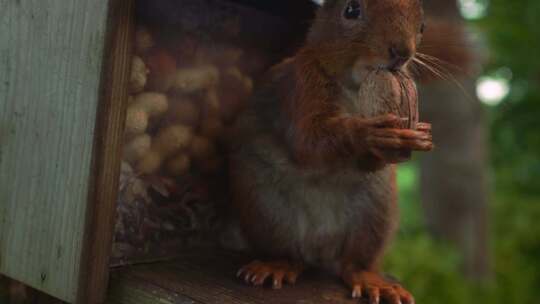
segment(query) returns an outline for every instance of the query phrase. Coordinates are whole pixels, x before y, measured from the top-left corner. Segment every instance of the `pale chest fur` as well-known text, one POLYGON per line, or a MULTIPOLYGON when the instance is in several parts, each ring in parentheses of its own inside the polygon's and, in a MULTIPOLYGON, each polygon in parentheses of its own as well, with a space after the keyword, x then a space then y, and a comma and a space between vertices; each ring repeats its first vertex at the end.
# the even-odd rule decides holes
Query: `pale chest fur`
MULTIPOLYGON (((249 173, 252 193, 257 193, 257 200, 253 202, 254 206, 261 215, 260 224, 266 226, 267 233, 275 234, 276 238, 283 235, 289 236, 278 245, 264 249, 277 255, 285 254, 304 261, 309 264, 316 265, 332 271, 339 271, 339 260, 343 253, 343 247, 352 230, 363 230, 362 226, 369 225, 374 218, 382 218, 389 221, 389 227, 392 217, 387 194, 393 191, 391 184, 391 168, 386 168, 380 171, 371 173, 359 171, 353 168, 343 168, 335 170, 297 168, 290 160, 285 149, 270 138, 262 136, 258 138, 252 145, 244 147, 241 157, 242 164, 249 173)), ((257 244, 264 248, 268 244, 257 244)))

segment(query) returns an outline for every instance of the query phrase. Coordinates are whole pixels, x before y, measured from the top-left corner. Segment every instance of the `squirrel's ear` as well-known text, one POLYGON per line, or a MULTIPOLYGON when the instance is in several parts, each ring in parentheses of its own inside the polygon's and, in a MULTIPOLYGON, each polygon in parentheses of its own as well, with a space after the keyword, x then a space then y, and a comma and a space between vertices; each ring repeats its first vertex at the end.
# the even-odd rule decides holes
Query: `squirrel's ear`
POLYGON ((325 5, 323 4, 327 1, 323 0, 312 0, 314 3, 320 6, 325 5))

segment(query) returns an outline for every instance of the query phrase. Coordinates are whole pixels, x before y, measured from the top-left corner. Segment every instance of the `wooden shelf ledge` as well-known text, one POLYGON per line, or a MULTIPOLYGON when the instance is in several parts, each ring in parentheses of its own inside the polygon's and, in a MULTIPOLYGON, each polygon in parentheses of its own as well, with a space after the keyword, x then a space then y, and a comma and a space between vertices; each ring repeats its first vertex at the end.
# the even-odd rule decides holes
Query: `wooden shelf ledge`
POLYGON ((280 290, 273 290, 269 287, 250 287, 243 284, 235 275, 240 266, 250 261, 250 258, 231 253, 202 254, 200 252, 187 254, 172 262, 133 266, 123 268, 113 271, 109 296, 107 304, 254 304, 266 303, 287 304, 343 304, 360 303, 349 298, 349 291, 338 278, 319 273, 307 273, 299 278, 297 285, 293 286, 285 286, 280 290))

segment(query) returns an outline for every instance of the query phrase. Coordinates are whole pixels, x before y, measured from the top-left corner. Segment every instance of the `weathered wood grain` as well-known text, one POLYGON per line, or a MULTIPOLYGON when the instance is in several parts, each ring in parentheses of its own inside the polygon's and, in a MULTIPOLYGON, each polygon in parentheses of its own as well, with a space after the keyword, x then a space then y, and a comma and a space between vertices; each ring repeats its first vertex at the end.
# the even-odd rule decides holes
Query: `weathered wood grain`
MULTIPOLYGON (((114 92, 113 88, 101 85, 104 54, 108 24, 109 1, 113 7, 125 1, 105 0, 16 0, 0 0, 0 272, 31 286, 69 302, 98 291, 106 282, 106 270, 104 262, 108 255, 112 220, 111 205, 116 200, 106 201, 113 195, 115 163, 118 156, 116 143, 122 126, 116 120, 121 119, 120 111, 122 94, 114 92), (120 107, 112 106, 113 102, 120 102, 120 107), (84 233, 93 230, 94 234, 84 233)), ((117 79, 114 85, 121 85, 122 74, 117 79)))
POLYGON ((235 274, 241 265, 250 261, 249 257, 226 253, 208 253, 196 252, 191 254, 187 254, 175 262, 134 266, 113 271, 110 295, 106 304, 156 304, 160 303, 175 304, 199 303, 210 304, 256 304, 269 303, 292 304, 343 304, 362 303, 349 298, 350 292, 337 277, 316 273, 307 273, 300 277, 296 286, 285 286, 280 290, 273 290, 269 287, 261 288, 249 287, 236 278, 235 274))
POLYGON ((97 116, 92 167, 92 172, 89 196, 89 207, 87 213, 87 225, 85 233, 85 240, 77 303, 103 303, 107 287, 109 268, 109 258, 111 254, 116 216, 116 204, 118 195, 121 158, 128 94, 128 83, 131 67, 131 55, 134 43, 135 20, 134 13, 135 9, 133 0, 110 0, 108 35, 101 81, 102 91, 97 116))
POLYGON ((120 280, 112 282, 109 295, 105 304, 153 304, 157 303, 162 304, 204 304, 193 300, 186 296, 178 294, 179 293, 159 287, 150 282, 134 278, 130 278, 129 280, 123 281, 120 280))

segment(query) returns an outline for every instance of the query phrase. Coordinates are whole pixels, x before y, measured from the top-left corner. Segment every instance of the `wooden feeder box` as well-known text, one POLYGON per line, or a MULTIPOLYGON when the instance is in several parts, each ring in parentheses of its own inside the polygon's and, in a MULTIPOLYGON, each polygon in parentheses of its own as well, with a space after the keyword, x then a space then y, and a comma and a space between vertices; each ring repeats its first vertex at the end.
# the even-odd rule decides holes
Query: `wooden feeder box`
MULTIPOLYGON (((137 95, 130 90, 131 71, 134 54, 146 59, 135 46, 135 33, 142 24, 156 34, 156 41, 174 52, 189 51, 190 43, 179 44, 161 37, 184 39, 190 34, 194 40, 241 46, 250 55, 242 59, 244 72, 256 83, 258 74, 293 52, 301 44, 316 6, 310 0, 116 0, 74 1, 50 0, 34 2, 9 1, 3 5, 0 26, 0 274, 69 303, 304 303, 354 303, 338 279, 318 274, 306 274, 296 287, 286 287, 280 290, 247 287, 235 278, 236 270, 251 257, 220 250, 217 246, 193 246, 181 242, 170 248, 161 239, 147 243, 139 228, 123 222, 119 202, 122 171, 127 160, 123 150, 128 141, 124 132, 132 97, 137 95), (141 256, 114 256, 114 246, 138 237, 146 245, 141 256), (120 237, 118 231, 118 223, 127 225, 120 237)), ((155 137, 163 127, 161 117, 147 131, 155 137)), ((138 179, 140 167, 135 161, 131 169, 138 179)), ((173 185, 184 185, 182 178, 171 179, 173 185)), ((154 81, 152 90, 160 91, 161 81, 154 81)), ((208 131, 198 125, 193 133, 208 131)), ((212 176, 223 178, 224 169, 212 176)), ((205 167, 196 163, 194 171, 205 167)), ((208 175, 199 174, 199 181, 208 175)), ((175 99, 185 95, 175 93, 175 99)), ((182 169, 182 161, 175 167, 182 169)))

